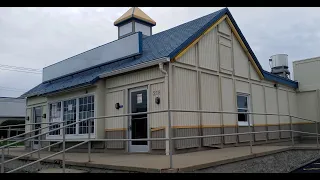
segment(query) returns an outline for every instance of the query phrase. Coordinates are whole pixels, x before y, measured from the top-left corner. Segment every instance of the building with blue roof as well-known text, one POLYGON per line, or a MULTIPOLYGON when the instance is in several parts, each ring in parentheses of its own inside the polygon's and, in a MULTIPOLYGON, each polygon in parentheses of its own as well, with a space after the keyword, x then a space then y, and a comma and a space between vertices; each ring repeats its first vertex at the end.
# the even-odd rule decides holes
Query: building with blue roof
MULTIPOLYGON (((227 7, 220 10, 158 33, 152 35, 152 29, 157 23, 137 7, 133 7, 115 21, 114 25, 118 27, 118 39, 51 65, 43 69, 43 82, 22 95, 27 101, 27 123, 38 121, 33 118, 35 113, 43 114, 40 122, 49 123, 50 127, 42 132, 48 132, 45 138, 53 141, 62 139, 63 130, 57 128, 62 127, 61 123, 69 124, 77 123, 65 129, 65 137, 70 141, 85 141, 88 137, 102 140, 92 142, 92 148, 124 152, 143 152, 168 154, 170 146, 169 142, 161 141, 109 141, 105 142, 101 139, 122 139, 167 138, 171 133, 172 137, 226 134, 241 132, 247 132, 249 126, 256 131, 265 131, 288 130, 292 128, 298 128, 302 122, 298 119, 292 119, 279 114, 289 114, 298 116, 298 82, 292 80, 286 75, 272 73, 263 69, 227 7), (237 112, 239 114, 213 113, 198 113, 194 111, 237 112), (273 113, 273 116, 246 114, 249 112, 273 113), (118 116, 124 114, 141 113, 154 112, 149 114, 118 116), (170 113, 164 111, 169 109, 174 110, 170 113), (83 120, 94 118, 89 122, 83 120)), ((291 133, 258 133, 252 137, 248 135, 238 135, 223 137, 214 137, 177 140, 173 141, 174 153, 182 152, 187 149, 202 149, 237 145, 251 140, 259 142, 291 140, 291 133)), ((28 143, 26 147, 38 148, 39 144, 28 143)), ((31 131, 30 126, 26 127, 26 132, 31 131)), ((43 124, 37 128, 47 126, 43 124)))

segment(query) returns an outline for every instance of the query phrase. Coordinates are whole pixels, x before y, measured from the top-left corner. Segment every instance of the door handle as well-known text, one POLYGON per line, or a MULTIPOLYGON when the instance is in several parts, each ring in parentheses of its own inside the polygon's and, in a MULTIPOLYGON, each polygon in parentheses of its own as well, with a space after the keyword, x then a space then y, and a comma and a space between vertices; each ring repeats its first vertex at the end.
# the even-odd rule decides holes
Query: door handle
POLYGON ((128 127, 131 132, 132 129, 132 125, 128 125, 130 126, 128 127))

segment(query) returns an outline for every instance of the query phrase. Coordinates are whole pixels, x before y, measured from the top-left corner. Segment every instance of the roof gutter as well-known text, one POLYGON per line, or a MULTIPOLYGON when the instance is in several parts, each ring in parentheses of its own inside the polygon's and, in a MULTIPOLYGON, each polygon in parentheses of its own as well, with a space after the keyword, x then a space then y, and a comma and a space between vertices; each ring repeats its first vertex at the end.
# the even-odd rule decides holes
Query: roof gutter
POLYGON ((104 78, 120 74, 132 71, 137 70, 148 67, 152 66, 157 65, 160 63, 169 62, 171 58, 165 57, 162 58, 153 60, 146 63, 141 63, 136 65, 121 69, 118 70, 105 73, 99 75, 99 78, 104 78))

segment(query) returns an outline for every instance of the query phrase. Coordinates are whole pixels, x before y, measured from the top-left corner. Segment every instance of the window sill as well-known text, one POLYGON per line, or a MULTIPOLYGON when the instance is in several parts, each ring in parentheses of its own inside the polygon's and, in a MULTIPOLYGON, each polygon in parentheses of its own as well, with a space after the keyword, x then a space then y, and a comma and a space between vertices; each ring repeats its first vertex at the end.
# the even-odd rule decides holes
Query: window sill
MULTIPOLYGON (((248 127, 248 122, 238 122, 238 126, 241 127, 248 127)), ((251 123, 250 126, 253 126, 251 123)))

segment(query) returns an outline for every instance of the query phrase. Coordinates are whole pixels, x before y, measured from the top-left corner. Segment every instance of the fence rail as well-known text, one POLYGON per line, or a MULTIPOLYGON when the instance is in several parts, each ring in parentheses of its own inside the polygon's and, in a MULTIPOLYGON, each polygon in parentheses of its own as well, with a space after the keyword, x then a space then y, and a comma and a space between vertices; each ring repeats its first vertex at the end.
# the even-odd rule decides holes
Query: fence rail
POLYGON ((1 157, 1 173, 4 173, 4 165, 17 159, 36 153, 38 153, 38 160, 6 172, 11 173, 42 161, 60 154, 63 154, 62 159, 62 164, 63 172, 65 172, 65 152, 84 144, 88 144, 88 161, 91 162, 91 142, 104 142, 121 141, 125 142, 138 141, 169 141, 169 167, 173 169, 173 160, 172 156, 173 150, 173 140, 180 140, 201 138, 219 137, 243 135, 251 135, 250 139, 250 153, 252 153, 253 140, 252 135, 263 133, 272 133, 291 132, 291 136, 292 146, 294 146, 294 133, 304 134, 316 136, 317 142, 317 147, 319 147, 319 143, 318 122, 315 120, 308 119, 287 114, 269 113, 245 112, 215 111, 195 110, 168 109, 170 110, 153 111, 136 113, 132 113, 117 115, 94 117, 80 120, 73 123, 67 124, 64 122, 33 123, 14 125, 0 126, 0 128, 7 128, 10 132, 12 127, 23 126, 31 126, 39 124, 47 126, 36 129, 11 137, 10 136, 5 139, 0 140, 0 144, 4 142, 8 142, 15 141, 4 145, 0 146, 2 152, 1 157), (247 125, 242 127, 248 127, 248 132, 234 133, 230 133, 206 135, 179 137, 173 137, 172 129, 171 114, 172 112, 189 113, 198 113, 221 114, 247 114, 251 115, 278 116, 285 116, 290 118, 290 130, 286 130, 258 131, 252 131, 253 124, 250 122, 252 118, 248 118, 247 125), (103 139, 91 138, 91 121, 95 119, 98 120, 103 120, 118 117, 124 117, 148 114, 154 114, 157 113, 168 113, 168 123, 169 135, 165 138, 160 138, 122 139, 103 139), (7 149, 9 155, 10 146, 26 141, 31 143, 31 150, 27 153, 6 161, 4 159, 5 153, 5 149, 7 149), (88 132, 83 139, 66 139, 66 128, 70 126, 82 123, 83 122, 88 122, 88 132), (293 125, 292 118, 294 118, 310 122, 309 124, 315 124, 315 132, 298 131, 293 129, 293 125), (40 154, 42 149, 44 150, 53 146, 61 144, 62 142, 62 150, 46 157, 41 158, 40 154), (43 140, 39 137, 61 129, 62 129, 62 139, 56 140, 58 139, 53 140, 47 139, 43 140), (66 142, 81 142, 71 147, 66 148, 65 145, 66 142), (56 142, 44 147, 42 147, 42 142, 56 142), (34 151, 33 142, 37 142, 40 147, 34 151), (61 126, 50 130, 50 128, 58 124, 61 126), (47 132, 40 133, 43 129, 49 129, 47 132), (29 135, 31 136, 29 137, 20 138, 18 137, 29 135))

